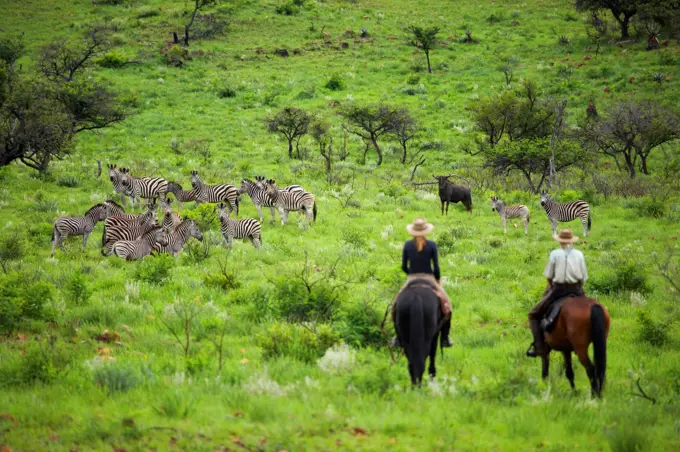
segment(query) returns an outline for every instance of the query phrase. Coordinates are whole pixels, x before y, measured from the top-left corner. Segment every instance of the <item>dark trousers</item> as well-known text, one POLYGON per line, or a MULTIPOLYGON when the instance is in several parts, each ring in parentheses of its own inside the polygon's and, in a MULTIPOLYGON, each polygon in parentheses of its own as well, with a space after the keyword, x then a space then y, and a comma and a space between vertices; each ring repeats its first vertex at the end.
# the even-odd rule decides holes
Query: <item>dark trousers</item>
POLYGON ((568 284, 554 283, 549 287, 547 288, 540 302, 536 305, 533 308, 529 313, 529 320, 540 320, 546 313, 554 302, 562 298, 570 295, 583 296, 584 294, 580 284, 577 283, 573 284, 568 284))

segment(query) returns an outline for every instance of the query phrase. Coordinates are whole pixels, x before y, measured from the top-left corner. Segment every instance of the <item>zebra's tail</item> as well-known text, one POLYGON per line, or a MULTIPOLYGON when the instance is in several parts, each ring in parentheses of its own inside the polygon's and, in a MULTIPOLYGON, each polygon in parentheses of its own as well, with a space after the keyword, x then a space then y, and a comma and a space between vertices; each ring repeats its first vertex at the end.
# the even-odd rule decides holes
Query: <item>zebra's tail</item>
POLYGON ((592 225, 591 218, 591 214, 589 211, 587 221, 588 228, 588 231, 592 230, 591 229, 591 223, 592 225))
POLYGON ((314 200, 313 209, 313 220, 316 221, 317 215, 317 206, 315 201, 314 200))

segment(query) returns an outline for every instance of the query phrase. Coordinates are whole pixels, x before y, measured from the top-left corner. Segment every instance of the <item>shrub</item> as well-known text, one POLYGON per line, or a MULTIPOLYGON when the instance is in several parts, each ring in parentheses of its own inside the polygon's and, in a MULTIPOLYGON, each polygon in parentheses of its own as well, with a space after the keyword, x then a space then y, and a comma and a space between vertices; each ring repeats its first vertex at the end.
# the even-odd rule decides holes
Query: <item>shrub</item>
POLYGON ((160 12, 157 8, 150 7, 152 6, 143 6, 137 11, 136 18, 139 19, 152 17, 157 16, 161 13, 160 12))
POLYGON ((624 204, 626 208, 632 208, 635 212, 637 216, 653 218, 662 218, 665 216, 668 206, 667 202, 663 200, 647 196, 644 197, 630 200, 624 204))
POLYGON ((102 67, 109 68, 120 68, 126 65, 127 59, 122 55, 116 52, 107 52, 102 58, 97 61, 97 64, 102 67))
POLYGON ((168 254, 159 254, 159 255, 145 259, 137 264, 135 271, 135 279, 153 284, 160 284, 167 280, 174 265, 174 257, 168 254))
POLYGON ((599 292, 607 294, 625 291, 634 291, 642 294, 646 294, 650 292, 647 276, 642 271, 642 269, 633 262, 625 262, 616 266, 613 274, 610 274, 601 279, 590 281, 590 285, 599 292))
POLYGON ((356 360, 355 352, 349 348, 349 346, 345 344, 338 344, 326 350, 326 351, 322 358, 317 361, 318 366, 325 372, 336 375, 350 371, 354 367, 356 360))
POLYGON ((376 311, 374 307, 367 303, 354 303, 342 308, 339 315, 341 319, 338 329, 340 336, 344 342, 353 345, 362 347, 367 346, 379 346, 385 343, 385 339, 380 327, 382 319, 382 313, 376 311))
POLYGON ((330 347, 337 339, 328 325, 317 325, 316 334, 312 329, 298 325, 280 322, 275 322, 262 334, 258 335, 257 339, 258 345, 262 348, 263 356, 268 359, 284 356, 300 360, 305 362, 312 363, 322 357, 328 347, 330 347))
POLYGON ((275 287, 272 298, 279 316, 287 321, 296 322, 318 321, 323 322, 332 320, 340 303, 340 291, 336 291, 333 287, 323 281, 317 283, 308 290, 301 280, 291 279, 287 277, 281 277, 275 281, 275 287))
POLYGON ((232 98, 236 97, 237 93, 236 89, 228 85, 225 85, 217 89, 217 94, 219 98, 232 98))
POLYGON ((6 275, 10 268, 10 262, 20 260, 24 257, 24 245, 18 232, 13 233, 0 238, 0 267, 6 275))
POLYGON ((427 93, 427 89, 425 87, 422 83, 417 86, 410 86, 402 88, 401 91, 403 94, 410 95, 414 95, 425 94, 427 93))
POLYGON ((361 231, 354 229, 344 229, 341 234, 342 240, 344 243, 352 247, 362 249, 366 247, 366 239, 361 231))
POLYGON ((190 60, 191 58, 189 54, 187 49, 179 45, 173 45, 164 53, 166 65, 167 64, 171 66, 178 67, 182 66, 186 60, 190 60))
POLYGON ((108 395, 112 395, 116 393, 123 393, 133 389, 138 385, 140 378, 134 370, 126 366, 109 362, 97 368, 94 373, 94 383, 104 389, 108 395))
POLYGON ((75 305, 80 305, 87 304, 90 298, 91 291, 87 283, 87 279, 81 271, 74 271, 71 275, 66 285, 66 291, 68 295, 68 300, 75 305))
POLYGON ((15 330, 19 322, 24 319, 35 319, 40 320, 47 317, 44 306, 52 301, 54 294, 54 286, 47 282, 37 281, 29 275, 19 273, 15 273, 0 279, 0 328, 7 330, 15 330))
POLYGON ((77 175, 69 174, 67 175, 63 175, 58 178, 56 182, 57 185, 62 187, 73 188, 80 186, 80 179, 77 175))
POLYGON ((159 406, 153 408, 156 413, 162 416, 174 419, 185 419, 191 414, 192 414, 196 406, 196 399, 190 394, 177 389, 174 391, 166 391, 161 397, 161 402, 159 406))
POLYGON ((226 29, 229 24, 228 20, 220 18, 219 14, 203 14, 196 17, 196 27, 192 34, 193 34, 194 39, 208 39, 225 34, 226 29))
POLYGON ((669 341, 668 328, 671 324, 671 320, 664 322, 659 320, 655 320, 650 317, 646 311, 640 310, 638 313, 638 318, 639 330, 638 335, 640 340, 656 347, 661 347, 669 341))
POLYGON ((410 85, 418 85, 420 81, 420 76, 417 74, 411 74, 407 79, 407 84, 410 85))
POLYGON ((564 46, 569 45, 571 42, 569 37, 565 35, 560 35, 558 38, 558 44, 564 46))
POLYGON ((297 15, 300 11, 300 7, 296 5, 293 1, 289 1, 278 5, 275 10, 277 14, 290 16, 297 15))
POLYGON ((337 73, 336 73, 330 76, 330 78, 325 85, 326 88, 330 90, 335 91, 343 90, 345 87, 345 83, 341 75, 337 73))
POLYGON ((504 20, 504 15, 501 13, 493 13, 487 17, 486 20, 488 23, 492 25, 496 23, 499 23, 504 20))

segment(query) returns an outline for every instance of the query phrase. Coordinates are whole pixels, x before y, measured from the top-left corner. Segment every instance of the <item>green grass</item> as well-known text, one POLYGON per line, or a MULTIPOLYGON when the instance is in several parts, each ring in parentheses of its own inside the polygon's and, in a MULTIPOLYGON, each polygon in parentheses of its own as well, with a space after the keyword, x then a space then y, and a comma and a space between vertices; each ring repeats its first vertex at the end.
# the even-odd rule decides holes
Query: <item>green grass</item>
MULTIPOLYGON (((217 10, 231 17, 226 36, 192 43, 191 50, 204 50, 181 68, 167 67, 159 51, 186 20, 184 2, 144 1, 96 7, 90 1, 52 2, 40 0, 9 5, 0 22, 0 32, 15 34, 25 30, 29 54, 54 39, 79 36, 89 24, 107 22, 115 26, 116 53, 139 62, 119 68, 99 68, 93 73, 124 95, 136 113, 120 125, 97 134, 79 136, 74 157, 53 164, 50 174, 41 177, 19 165, 0 169, 0 236, 21 242, 21 258, 9 261, 3 281, 50 288, 53 298, 0 340, 0 415, 0 442, 16 450, 112 450, 248 448, 266 450, 355 449, 378 450, 677 450, 680 412, 680 329, 676 321, 661 335, 658 330, 678 299, 654 269, 659 257, 678 235, 677 194, 671 195, 667 212, 650 211, 644 201, 595 196, 592 235, 578 245, 586 255, 592 282, 585 287, 609 309, 612 319, 604 400, 592 401, 585 371, 576 364, 577 393, 571 393, 558 355, 554 357, 549 381, 540 381, 540 364, 522 356, 530 340, 525 315, 545 287, 541 272, 553 243, 550 227, 536 196, 526 193, 521 179, 493 180, 473 191, 473 215, 456 205, 442 218, 434 186, 415 191, 403 186, 412 168, 399 165, 397 144, 384 139, 385 165, 360 165, 363 143, 350 136, 348 161, 336 166, 336 182, 329 185, 313 143, 303 140, 311 158, 289 162, 286 142, 266 132, 263 118, 286 105, 312 110, 332 121, 336 148, 342 143, 341 121, 331 104, 383 100, 408 107, 428 131, 420 141, 441 141, 442 149, 427 151, 427 164, 417 170, 416 180, 431 181, 431 174, 455 172, 468 177, 479 171, 478 161, 457 151, 473 128, 466 105, 504 88, 497 53, 519 57, 514 82, 533 77, 548 95, 569 97, 570 122, 584 115, 588 101, 595 100, 601 113, 613 101, 634 96, 678 103, 680 97, 677 43, 656 52, 645 52, 643 40, 627 47, 605 44, 599 57, 584 61, 588 44, 580 16, 560 1, 487 3, 467 2, 308 2, 294 17, 274 13, 278 2, 222 3, 217 10), (61 215, 77 215, 112 195, 107 175, 95 179, 96 159, 131 167, 135 174, 160 175, 188 186, 190 170, 198 169, 204 181, 238 184, 241 178, 264 174, 283 184, 300 184, 316 195, 320 217, 312 226, 271 224, 266 211, 261 252, 239 241, 228 256, 215 222, 202 232, 211 243, 209 258, 196 262, 185 251, 177 261, 154 259, 136 264, 100 256, 98 224, 83 255, 76 237, 49 260, 52 222, 61 215), (381 336, 375 325, 404 278, 399 269, 406 224, 421 214, 435 224, 434 239, 440 244, 443 281, 454 305, 452 338, 456 344, 438 363, 439 379, 419 391, 410 390, 405 358, 391 365, 387 348, 367 345, 381 336), (443 24, 442 46, 431 52, 433 75, 425 74, 425 57, 404 44, 407 20, 443 24), (165 325, 178 327, 165 313, 176 302, 201 303, 188 357, 165 325), (506 238, 488 197, 497 193, 532 210, 529 236, 509 224, 506 238), (356 351, 355 364, 348 370, 327 374, 316 363, 330 344, 343 338, 356 351), (648 289, 631 292, 616 270, 632 266, 646 278, 648 289), (339 258, 335 275, 317 284, 309 296, 299 280, 307 256, 311 280, 324 277, 339 258), (201 139, 211 140, 211 158, 171 149, 201 139), (221 373, 215 347, 224 313, 228 315, 221 373), (634 395, 637 377, 656 404, 634 395), (112 344, 96 340, 107 329, 121 335, 112 344), (345 88, 333 91, 324 87, 337 73, 345 88), (468 27, 479 44, 458 43, 468 27), (309 318, 303 325, 284 322, 292 313, 309 318), (343 35, 349 29, 357 33, 367 27, 368 40, 343 35), (659 86, 651 78, 656 71, 671 77, 659 86), (273 54, 275 48, 287 48, 292 55, 286 59, 273 54), (324 44, 321 28, 331 36, 331 45, 324 44), (561 34, 570 37, 568 46, 557 43, 561 34)), ((585 196, 590 174, 576 169, 559 180, 565 198, 585 196)), ((245 194, 240 217, 256 217, 256 210, 245 194)), ((196 219, 207 208, 186 204, 183 212, 196 219)), ((660 170, 664 161, 657 157, 652 168, 660 170)), ((579 223, 569 224, 581 236, 579 223)))

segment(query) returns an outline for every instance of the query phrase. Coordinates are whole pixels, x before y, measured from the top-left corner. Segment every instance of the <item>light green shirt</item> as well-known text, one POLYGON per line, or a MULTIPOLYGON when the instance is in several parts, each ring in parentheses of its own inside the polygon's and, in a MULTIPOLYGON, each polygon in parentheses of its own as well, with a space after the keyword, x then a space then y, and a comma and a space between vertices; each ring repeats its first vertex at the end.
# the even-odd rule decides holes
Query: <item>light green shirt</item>
POLYGON ((556 283, 565 284, 572 284, 586 281, 588 277, 584 257, 582 252, 570 246, 566 248, 560 248, 552 251, 544 271, 544 276, 556 283))

